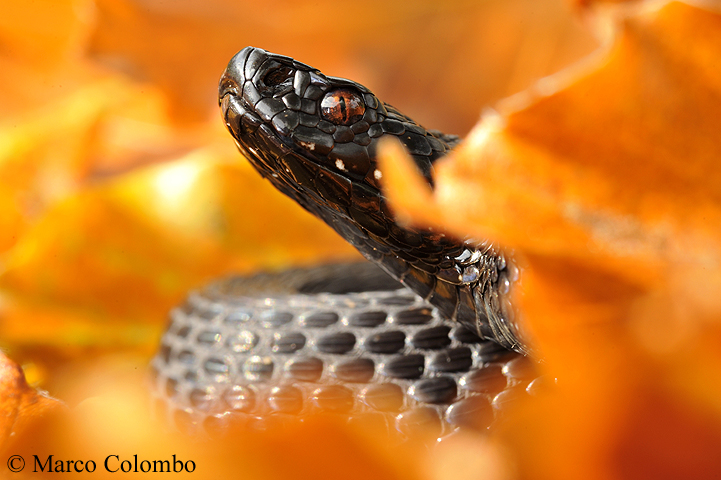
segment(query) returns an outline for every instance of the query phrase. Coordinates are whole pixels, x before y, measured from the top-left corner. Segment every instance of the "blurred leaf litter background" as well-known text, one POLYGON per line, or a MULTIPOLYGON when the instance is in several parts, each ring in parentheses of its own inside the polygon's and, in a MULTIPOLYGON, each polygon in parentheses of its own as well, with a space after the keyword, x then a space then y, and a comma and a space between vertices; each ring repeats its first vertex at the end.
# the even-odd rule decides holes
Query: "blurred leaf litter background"
POLYGON ((0 203, 1 290, 0 340, 5 348, 43 368, 88 352, 132 348, 146 356, 153 352, 168 310, 191 288, 221 275, 359 257, 354 251, 327 228, 270 188, 236 151, 217 111, 217 81, 231 55, 248 44, 291 56, 333 75, 355 79, 429 128, 465 135, 486 106, 583 57, 598 45, 569 3, 562 0, 364 2, 298 2, 103 0, 40 0, 29 2, 5 2, 0 20, 0 203))

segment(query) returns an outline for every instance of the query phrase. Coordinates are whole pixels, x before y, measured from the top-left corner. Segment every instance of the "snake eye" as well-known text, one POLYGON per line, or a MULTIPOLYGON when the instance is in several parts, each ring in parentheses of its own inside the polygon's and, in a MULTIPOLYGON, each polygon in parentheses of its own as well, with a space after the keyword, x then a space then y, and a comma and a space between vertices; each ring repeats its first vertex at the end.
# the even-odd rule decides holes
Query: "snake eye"
POLYGON ((354 91, 345 89, 339 89, 327 93, 323 98, 320 105, 321 113, 323 118, 337 125, 350 125, 361 119, 365 111, 365 105, 360 94, 354 91))
POLYGON ((293 69, 289 67, 285 66, 281 66, 270 71, 263 77, 263 82, 266 86, 270 87, 274 87, 279 85, 288 79, 293 75, 293 69))

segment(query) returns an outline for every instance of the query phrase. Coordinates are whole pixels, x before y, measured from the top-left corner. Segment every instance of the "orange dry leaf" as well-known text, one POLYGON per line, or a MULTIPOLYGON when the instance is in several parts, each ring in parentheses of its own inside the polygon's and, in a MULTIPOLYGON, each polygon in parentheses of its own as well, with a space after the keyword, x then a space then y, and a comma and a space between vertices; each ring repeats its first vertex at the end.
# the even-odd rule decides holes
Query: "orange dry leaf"
POLYGON ((11 436, 20 434, 33 422, 40 418, 53 412, 57 412, 65 407, 62 403, 30 387, 27 383, 21 367, 4 355, 0 355, 0 413, 0 446, 5 447, 11 436))
POLYGON ((297 207, 289 200, 269 193, 271 187, 246 165, 233 162, 236 152, 229 146, 192 151, 183 159, 173 163, 147 169, 68 198, 51 209, 37 225, 27 233, 7 258, 5 271, 0 278, 0 283, 18 302, 6 312, 6 321, 0 329, 6 342, 11 339, 16 343, 65 343, 93 345, 154 344, 169 308, 181 301, 189 290, 218 276, 262 268, 285 268, 291 264, 314 263, 320 258, 356 258, 357 254, 348 244, 305 212, 294 213, 297 207), (60 314, 75 309, 77 320, 59 322, 60 314), (261 209, 245 208, 264 196, 268 197, 261 209), (21 318, 27 315, 34 317, 33 325, 23 325, 21 318), (48 310, 49 305, 58 309, 55 320, 48 310))
POLYGON ((721 125, 716 113, 721 75, 715 61, 721 41, 717 15, 680 4, 675 4, 626 20, 621 34, 607 52, 562 75, 546 79, 534 89, 501 104, 498 115, 487 115, 454 156, 454 162, 446 162, 437 169, 438 185, 435 196, 447 227, 464 234, 492 238, 537 254, 559 253, 571 257, 586 257, 590 248, 606 260, 632 258, 644 265, 659 266, 677 262, 705 265, 717 263, 719 200, 721 181, 716 165, 721 139, 716 133, 721 125))
MULTIPOLYGON (((150 408, 141 372, 127 368, 137 364, 138 358, 123 356, 73 368, 69 373, 79 378, 64 395, 81 401, 63 414, 43 418, 21 431, 2 447, 3 463, 11 455, 22 455, 26 466, 23 473, 30 474, 52 466, 54 472, 84 472, 86 464, 95 463, 94 478, 114 478, 123 473, 140 473, 144 470, 151 474, 168 473, 161 463, 167 460, 174 475, 205 479, 242 477, 260 480, 306 476, 318 479, 337 479, 339 475, 348 479, 384 479, 411 480, 420 476, 422 465, 406 448, 394 449, 377 432, 362 425, 350 428, 342 421, 332 418, 312 418, 302 424, 292 423, 280 428, 258 431, 236 419, 238 428, 218 429, 214 437, 184 435, 157 421, 150 408), (82 464, 67 464, 68 459, 82 464), (46 460, 53 455, 49 466, 46 460)), ((0 470, 7 472, 5 465, 0 465, 0 470)))
POLYGON ((716 11, 675 2, 614 11, 617 33, 611 43, 593 58, 563 74, 543 80, 534 89, 500 104, 497 114, 487 114, 452 158, 438 165, 434 192, 399 185, 408 173, 408 160, 397 149, 385 148, 383 169, 395 210, 419 223, 442 227, 461 237, 490 238, 515 249, 527 267, 518 298, 525 323, 549 373, 558 377, 557 393, 521 408, 502 434, 527 478, 716 478, 721 472, 717 453, 721 445, 721 302, 717 293, 721 290, 721 174, 717 164, 721 154, 721 67, 721 15, 716 11))

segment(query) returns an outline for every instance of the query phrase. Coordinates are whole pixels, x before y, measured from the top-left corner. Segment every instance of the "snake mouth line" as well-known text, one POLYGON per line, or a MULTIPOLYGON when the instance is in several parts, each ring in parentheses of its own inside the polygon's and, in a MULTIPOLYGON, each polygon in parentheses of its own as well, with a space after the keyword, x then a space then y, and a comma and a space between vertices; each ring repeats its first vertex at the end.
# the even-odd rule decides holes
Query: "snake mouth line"
POLYGON ((221 114, 226 126, 231 133, 239 150, 250 160, 263 158, 262 162, 253 162, 263 175, 278 178, 280 174, 289 177, 285 183, 292 183, 302 188, 305 194, 315 196, 320 199, 322 194, 318 193, 317 182, 340 177, 344 177, 348 183, 360 180, 349 175, 341 168, 337 168, 343 161, 337 160, 334 169, 329 166, 318 163, 313 157, 306 154, 315 152, 316 144, 310 141, 297 141, 297 146, 288 138, 277 135, 270 130, 271 126, 257 115, 243 98, 230 90, 225 90, 220 100, 221 114), (252 142, 244 142, 237 140, 252 136, 259 128, 268 141, 272 142, 277 150, 284 152, 285 160, 280 163, 276 161, 278 157, 269 158, 261 152, 261 148, 252 145, 252 142), (293 169, 288 165, 293 164, 293 169), (292 154, 293 160, 289 158, 292 154))

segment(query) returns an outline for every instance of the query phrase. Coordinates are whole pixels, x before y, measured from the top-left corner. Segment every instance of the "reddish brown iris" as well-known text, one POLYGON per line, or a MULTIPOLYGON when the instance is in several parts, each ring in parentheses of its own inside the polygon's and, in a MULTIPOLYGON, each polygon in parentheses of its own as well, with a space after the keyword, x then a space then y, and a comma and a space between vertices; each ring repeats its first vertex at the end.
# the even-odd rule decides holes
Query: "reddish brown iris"
POLYGON ((338 125, 350 125, 361 119, 365 111, 365 106, 362 98, 360 94, 354 91, 345 89, 339 89, 327 93, 322 100, 320 105, 321 109, 321 114, 324 119, 338 125))

